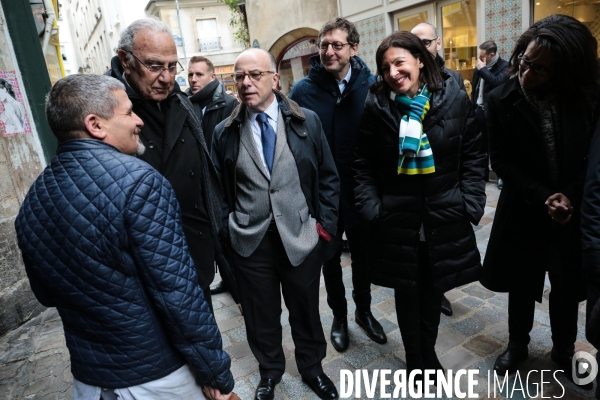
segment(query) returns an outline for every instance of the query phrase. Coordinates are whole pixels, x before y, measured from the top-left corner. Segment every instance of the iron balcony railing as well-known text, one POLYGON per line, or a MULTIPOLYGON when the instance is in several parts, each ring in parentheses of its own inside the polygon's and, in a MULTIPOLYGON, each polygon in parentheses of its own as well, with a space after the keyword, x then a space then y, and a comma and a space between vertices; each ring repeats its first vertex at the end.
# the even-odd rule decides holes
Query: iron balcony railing
POLYGON ((204 52, 217 51, 222 49, 220 41, 220 37, 213 37, 211 38, 202 38, 198 39, 199 45, 199 50, 200 52, 204 52))

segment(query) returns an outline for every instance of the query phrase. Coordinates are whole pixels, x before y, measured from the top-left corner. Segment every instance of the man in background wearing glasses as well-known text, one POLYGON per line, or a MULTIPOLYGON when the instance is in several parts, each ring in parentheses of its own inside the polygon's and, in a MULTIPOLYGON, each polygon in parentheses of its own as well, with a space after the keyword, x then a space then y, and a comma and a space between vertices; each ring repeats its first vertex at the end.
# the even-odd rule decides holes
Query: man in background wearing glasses
POLYGON ((387 338, 381 325, 371 312, 371 293, 368 273, 370 260, 368 256, 369 240, 369 230, 365 223, 360 220, 355 208, 354 188, 356 184, 351 166, 353 161, 359 124, 368 90, 375 80, 365 62, 356 56, 360 37, 353 23, 343 18, 337 18, 326 23, 319 32, 318 41, 320 54, 310 58, 311 67, 308 76, 294 85, 289 97, 300 105, 316 112, 321 120, 340 178, 340 214, 337 240, 323 266, 323 273, 327 294, 327 300, 334 316, 330 336, 331 343, 338 352, 344 352, 349 346, 348 325, 348 307, 345 295, 341 262, 341 235, 345 230, 351 252, 352 268, 353 299, 355 303, 355 321, 373 341, 381 344, 386 343, 387 338))
MULTIPOLYGON (((508 61, 502 59, 497 53, 497 45, 493 40, 489 40, 482 43, 479 47, 479 53, 477 65, 473 76, 472 87, 473 87, 472 102, 476 107, 475 114, 478 126, 482 133, 487 146, 488 140, 487 125, 485 115, 488 93, 493 89, 508 81, 509 77, 508 69, 509 65, 508 61)), ((498 176, 498 187, 502 189, 502 180, 498 176)), ((489 169, 486 173, 487 178, 489 175, 489 169)), ((488 153, 488 166, 489 164, 489 151, 488 153)))
POLYGON ((147 162, 167 178, 173 187, 181 207, 183 228, 198 276, 199 284, 212 310, 210 289, 215 273, 215 256, 221 254, 221 248, 217 239, 220 228, 220 201, 222 194, 219 181, 211 161, 200 123, 186 95, 180 89, 174 78, 183 70, 178 60, 176 46, 169 27, 157 19, 146 18, 135 21, 122 32, 118 45, 118 55, 113 57, 108 74, 124 83, 127 95, 133 104, 133 110, 144 122, 140 137, 147 150, 140 158, 147 162))
POLYGON ((315 113, 299 106, 275 89, 279 80, 274 59, 270 53, 260 49, 248 49, 236 58, 234 77, 242 104, 237 107, 229 118, 217 125, 213 136, 212 159, 222 181, 225 193, 223 212, 224 226, 222 240, 230 243, 244 316, 249 346, 259 363, 261 379, 256 390, 255 400, 269 400, 274 398, 275 385, 280 381, 285 369, 285 357, 282 346, 281 307, 281 293, 288 309, 297 367, 304 381, 322 399, 338 399, 336 387, 323 371, 321 363, 326 354, 326 343, 319 315, 319 280, 324 251, 337 230, 339 195, 339 178, 319 119, 315 113))
POLYGON ((441 39, 437 33, 437 29, 431 24, 425 22, 417 25, 410 31, 418 37, 419 37, 429 52, 435 59, 441 70, 454 78, 457 82, 461 90, 466 91, 463 79, 460 73, 454 70, 445 68, 445 61, 443 57, 438 54, 441 48, 441 39))

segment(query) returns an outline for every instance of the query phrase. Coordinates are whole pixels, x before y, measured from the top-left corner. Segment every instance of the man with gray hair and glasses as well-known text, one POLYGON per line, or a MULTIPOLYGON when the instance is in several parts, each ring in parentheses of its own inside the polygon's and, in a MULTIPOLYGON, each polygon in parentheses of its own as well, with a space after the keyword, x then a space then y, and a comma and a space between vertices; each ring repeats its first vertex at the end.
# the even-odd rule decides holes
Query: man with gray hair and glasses
POLYGON ((147 150, 141 157, 169 180, 181 205, 183 228, 205 298, 211 307, 210 286, 215 274, 215 257, 221 266, 226 262, 222 254, 222 250, 217 239, 220 228, 221 199, 221 187, 210 158, 201 124, 188 98, 180 89, 174 77, 183 70, 178 60, 176 47, 170 28, 157 19, 146 18, 135 21, 123 31, 118 44, 118 54, 112 60, 109 75, 119 80, 125 85, 127 94, 133 105, 133 111, 145 122, 139 135, 147 150))
POLYGON ((38 300, 46 307, 56 307, 61 317, 70 354, 75 400, 117 400, 205 399, 216 400, 233 399, 234 382, 230 369, 230 357, 223 351, 219 329, 198 285, 197 278, 182 227, 180 210, 175 193, 167 180, 148 164, 131 155, 144 153, 144 147, 139 140, 139 133, 144 124, 133 111, 123 84, 109 76, 85 75, 70 75, 55 84, 47 98, 46 113, 49 125, 59 142, 57 154, 29 190, 15 222, 18 241, 31 287, 38 300))

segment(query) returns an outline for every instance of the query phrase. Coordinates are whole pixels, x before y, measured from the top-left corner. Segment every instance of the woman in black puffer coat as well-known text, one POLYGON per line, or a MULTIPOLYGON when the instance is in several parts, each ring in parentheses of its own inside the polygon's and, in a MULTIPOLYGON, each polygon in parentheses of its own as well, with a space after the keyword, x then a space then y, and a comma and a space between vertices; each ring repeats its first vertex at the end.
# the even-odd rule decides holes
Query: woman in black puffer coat
POLYGON ((377 73, 383 79, 372 87, 367 99, 359 131, 354 169, 358 185, 355 191, 357 207, 361 216, 372 223, 372 282, 378 285, 394 288, 398 321, 405 348, 408 369, 442 369, 434 350, 440 318, 441 298, 445 291, 478 280, 481 267, 480 256, 471 224, 477 224, 484 213, 485 197, 484 173, 486 156, 480 133, 475 133, 470 103, 466 94, 449 75, 440 76, 440 70, 418 37, 408 32, 395 32, 383 40, 376 53, 377 73), (400 129, 402 117, 416 115, 420 126, 421 149, 411 153, 406 142, 414 136, 415 118, 406 123, 406 130, 400 129), (427 140, 433 156, 434 172, 427 154, 427 140), (424 102, 429 97, 428 106, 419 108, 419 102, 424 102), (399 161, 399 145, 402 150, 403 160, 399 161))

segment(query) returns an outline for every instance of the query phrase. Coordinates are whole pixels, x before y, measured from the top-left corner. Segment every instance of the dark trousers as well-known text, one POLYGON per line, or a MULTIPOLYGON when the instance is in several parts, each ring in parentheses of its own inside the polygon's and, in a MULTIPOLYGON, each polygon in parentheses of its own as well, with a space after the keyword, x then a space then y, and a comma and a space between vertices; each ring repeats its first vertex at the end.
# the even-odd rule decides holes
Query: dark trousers
MULTIPOLYGON (((573 352, 576 339, 577 331, 578 307, 579 303, 574 294, 581 290, 569 284, 556 273, 548 272, 551 285, 551 291, 549 297, 549 311, 553 345, 561 352, 573 352)), ((508 322, 509 328, 509 346, 527 346, 531 340, 529 334, 533 326, 534 319, 535 303, 534 297, 529 293, 522 291, 510 291, 509 296, 509 304, 508 308, 509 316, 508 322)))
POLYGON ((395 302, 399 328, 406 352, 407 369, 436 368, 435 345, 437 338, 441 307, 442 294, 436 294, 428 251, 428 245, 424 242, 419 243, 419 273, 416 287, 408 289, 395 289, 395 302))
POLYGON ((326 343, 319 315, 319 294, 322 242, 321 238, 315 248, 300 266, 294 267, 290 263, 276 228, 272 229, 265 236, 253 254, 246 258, 232 251, 241 301, 244 312, 244 317, 249 345, 259 364, 261 378, 279 379, 285 371, 285 359, 282 346, 281 305, 281 292, 288 310, 292 336, 295 346, 295 354, 298 370, 303 377, 310 378, 315 377, 323 372, 321 362, 326 354, 326 343))
MULTIPOLYGON (((352 264, 352 276, 353 290, 352 294, 356 307, 359 311, 366 311, 370 310, 371 297, 370 288, 370 282, 368 274, 369 262, 368 250, 369 230, 367 226, 362 225, 350 229, 346 229, 346 235, 351 252, 352 264)), ((332 310, 333 315, 338 319, 346 318, 348 313, 345 287, 343 281, 341 262, 342 248, 340 247, 333 256, 323 264, 323 273, 327 296, 328 305, 332 310)), ((339 227, 338 232, 341 235, 343 231, 343 227, 339 227)))

